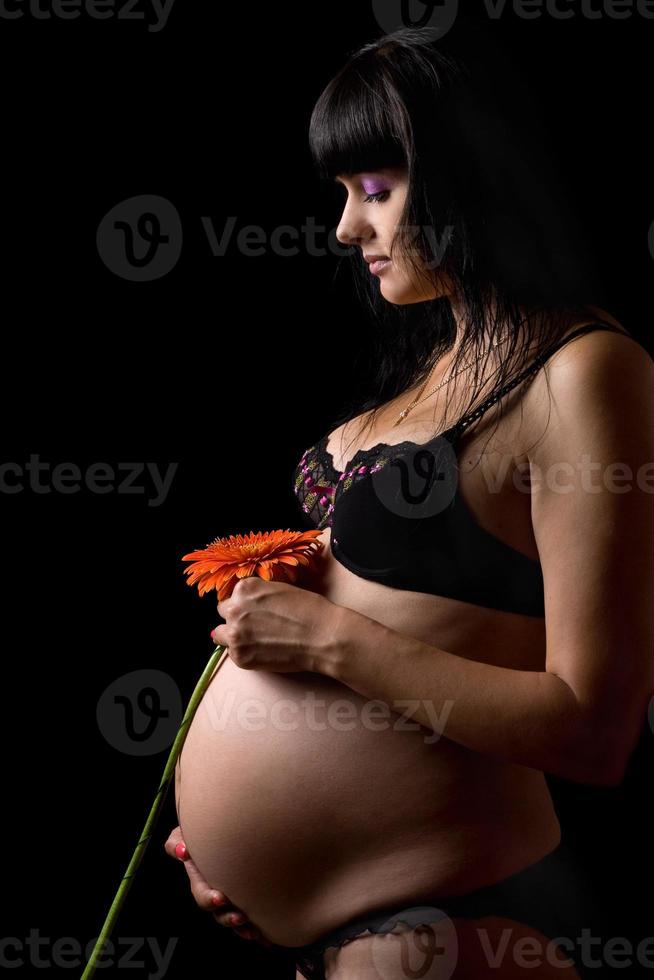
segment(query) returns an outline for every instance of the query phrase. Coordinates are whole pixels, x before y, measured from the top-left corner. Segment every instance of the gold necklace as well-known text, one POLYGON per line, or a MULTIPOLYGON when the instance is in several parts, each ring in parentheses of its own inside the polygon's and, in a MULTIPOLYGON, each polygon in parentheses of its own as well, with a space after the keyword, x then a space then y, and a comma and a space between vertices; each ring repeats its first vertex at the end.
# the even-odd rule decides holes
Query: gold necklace
MULTIPOLYGON (((395 427, 400 424, 419 402, 425 400, 464 370, 472 365, 468 364, 458 370, 437 385, 425 396, 421 397, 423 392, 429 381, 429 376, 426 380, 417 397, 402 411, 392 427, 395 427)), ((473 361, 472 364, 476 363, 484 356, 499 346, 505 341, 502 340, 488 348, 489 349, 473 361)))

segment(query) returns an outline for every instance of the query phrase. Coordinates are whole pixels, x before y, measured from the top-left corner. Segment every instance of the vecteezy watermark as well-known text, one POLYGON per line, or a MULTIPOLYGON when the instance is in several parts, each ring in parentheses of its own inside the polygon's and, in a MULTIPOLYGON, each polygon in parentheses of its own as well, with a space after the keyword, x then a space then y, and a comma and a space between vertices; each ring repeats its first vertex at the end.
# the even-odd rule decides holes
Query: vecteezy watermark
POLYGON ((123 753, 136 756, 154 755, 171 746, 178 731, 183 717, 182 699, 178 686, 171 676, 159 669, 141 669, 126 674, 111 683, 102 694, 97 704, 96 717, 99 729, 106 740, 112 747, 123 753))
POLYGON ((451 29, 458 13, 458 0, 372 0, 372 9, 374 17, 381 28, 387 33, 391 33, 400 28, 407 27, 427 29, 437 37, 443 36, 451 29))
MULTIPOLYGON (((528 482, 531 486, 531 492, 536 492, 543 486, 556 493, 569 494, 579 489, 586 493, 597 494, 606 492, 620 495, 632 492, 634 488, 646 493, 654 493, 654 461, 642 463, 635 471, 628 463, 620 461, 608 463, 593 462, 590 453, 582 453, 576 462, 560 461, 550 464, 546 469, 535 464, 530 464, 528 482)), ((514 486, 518 489, 529 489, 523 484, 527 474, 527 465, 515 470, 514 486)))
POLYGON ((142 282, 158 279, 170 272, 178 261, 182 247, 182 223, 176 208, 165 198, 155 195, 141 195, 124 200, 113 207, 100 222, 96 235, 96 245, 102 261, 114 274, 126 280, 142 282))
MULTIPOLYGON (((96 232, 96 245, 101 259, 108 269, 116 275, 130 281, 146 282, 158 279, 172 271, 181 255, 182 243, 182 224, 178 211, 169 200, 155 195, 142 195, 127 199, 114 206, 102 219, 96 232)), ((320 257, 330 254, 340 258, 357 253, 356 247, 342 245, 336 236, 337 229, 320 224, 310 215, 299 228, 289 224, 266 228, 260 225, 249 224, 238 227, 238 216, 228 215, 220 226, 210 215, 200 216, 202 228, 213 258, 223 258, 230 250, 246 258, 257 258, 267 255, 284 258, 306 255, 320 257)), ((405 242, 413 242, 421 233, 424 243, 421 261, 428 271, 439 267, 452 240, 454 225, 443 226, 440 236, 432 226, 406 226, 405 242)))
POLYGON ((397 980, 401 978, 419 978, 423 980, 450 980, 459 961, 459 940, 455 924, 445 912, 436 906, 410 906, 395 913, 375 929, 369 941, 372 960, 378 977, 382 980, 397 980), (394 937, 389 943, 388 936, 390 932, 394 937))
MULTIPOLYGON (((544 966, 560 969, 578 965, 593 971, 602 966, 619 969, 636 964, 650 969, 654 967, 654 936, 647 936, 635 944, 625 937, 617 936, 606 938, 594 935, 589 927, 582 927, 578 936, 556 935, 543 940, 530 923, 518 924, 518 919, 502 918, 492 927, 473 926, 465 917, 451 917, 443 910, 434 906, 414 906, 396 912, 382 924, 377 926, 368 940, 377 975, 384 980, 419 977, 423 980, 449 980, 457 966, 464 966, 463 972, 473 974, 472 965, 484 959, 489 969, 501 977, 509 961, 513 963, 508 972, 515 973, 515 967, 527 971, 544 966)), ((333 957, 338 957, 338 950, 334 950, 333 957)))
MULTIPOLYGON (((520 19, 531 20, 547 16, 556 20, 568 20, 574 16, 590 20, 608 19, 621 20, 637 15, 645 19, 654 19, 654 0, 483 0, 482 6, 490 19, 497 20, 508 10, 520 19)), ((458 0, 372 0, 372 11, 379 26, 388 34, 404 27, 410 27, 428 30, 435 38, 445 35, 454 25, 458 12, 458 0)))
POLYGON ((95 462, 83 469, 73 462, 50 463, 41 461, 39 454, 31 453, 28 462, 6 461, 0 463, 0 494, 13 495, 27 491, 39 495, 48 495, 53 493, 69 495, 79 493, 83 488, 90 493, 104 495, 112 493, 136 495, 146 499, 149 507, 159 507, 167 497, 178 463, 169 463, 163 475, 156 463, 126 462, 112 465, 105 462, 95 462), (145 484, 138 482, 145 472, 148 476, 148 481, 154 486, 154 495, 147 497, 145 484))
MULTIPOLYGON (((251 225, 243 226, 235 236, 237 253, 249 257, 259 257, 268 253, 281 257, 294 257, 302 253, 317 258, 331 253, 339 257, 350 255, 358 251, 354 246, 342 246, 336 235, 337 229, 318 224, 312 216, 308 216, 305 223, 299 229, 287 224, 268 231, 261 226, 251 225), (324 244, 320 244, 319 236, 324 237, 324 244)), ((440 239, 433 227, 409 225, 405 230, 406 242, 413 242, 421 231, 430 250, 430 256, 422 260, 426 269, 434 269, 441 265, 452 239, 454 225, 444 226, 440 239)), ((214 257, 224 257, 233 238, 237 222, 236 216, 228 216, 218 239, 215 224, 209 216, 203 216, 201 220, 214 257)))
MULTIPOLYGON (((0 969, 13 969, 28 966, 36 968, 73 968, 78 970, 88 962, 97 941, 94 937, 83 947, 76 937, 66 936, 55 938, 41 936, 38 928, 32 928, 27 937, 5 936, 0 938, 0 969)), ((163 948, 157 937, 122 937, 105 941, 97 966, 99 970, 109 967, 128 968, 140 970, 140 975, 151 980, 162 980, 168 969, 179 937, 169 937, 163 948)))
MULTIPOLYGON (((455 451, 451 443, 441 435, 426 444, 412 446, 408 452, 400 452, 394 456, 392 447, 387 447, 391 457, 387 460, 384 454, 375 460, 369 471, 374 491, 381 502, 389 511, 401 517, 417 519, 429 518, 443 511, 452 503, 458 483, 458 469, 455 451)), ((346 479, 356 479, 362 468, 356 467, 344 475, 346 479)))
POLYGON ((93 20, 105 20, 113 18, 117 20, 143 23, 147 18, 149 22, 147 28, 149 32, 159 32, 165 27, 171 12, 174 0, 116 0, 0 0, 0 19, 17 20, 27 16, 35 20, 73 20, 83 16, 93 20))
POLYGON ((427 745, 439 741, 454 703, 451 699, 445 699, 439 712, 429 699, 396 699, 389 703, 380 699, 362 700, 357 697, 358 705, 348 698, 317 698, 314 691, 308 691, 298 698, 276 698, 272 700, 251 697, 239 701, 236 691, 223 685, 209 698, 205 698, 206 712, 214 731, 226 730, 232 718, 240 729, 256 732, 271 728, 277 731, 347 732, 360 729, 377 732, 385 730, 424 732, 423 740, 427 745), (429 721, 430 729, 412 718, 420 710, 429 721))
MULTIPOLYGON (((459 480, 459 469, 454 446, 444 435, 437 435, 433 439, 409 444, 409 448, 395 450, 392 445, 382 447, 382 451, 372 462, 356 466, 342 474, 338 481, 344 481, 342 492, 346 493, 352 482, 364 476, 370 480, 376 495, 385 508, 403 518, 424 519, 442 512, 453 503, 459 480)), ((557 461, 543 468, 534 462, 516 464, 512 454, 497 451, 492 454, 493 466, 481 470, 486 492, 498 495, 508 484, 521 493, 534 495, 546 488, 553 493, 565 495, 580 491, 589 494, 609 493, 622 495, 635 490, 654 494, 654 461, 643 463, 636 469, 621 461, 609 463, 594 461, 590 453, 584 453, 575 461, 557 461)))
MULTIPOLYGON (((301 254, 313 257, 323 257, 330 254, 340 257, 348 256, 357 251, 354 247, 341 245, 336 235, 337 229, 318 224, 313 216, 307 216, 306 223, 297 228, 288 224, 269 229, 253 224, 243 226, 235 232, 238 220, 236 216, 228 216, 222 228, 218 230, 211 216, 202 216, 201 220, 213 257, 224 257, 233 244, 238 255, 257 258, 267 254, 282 258, 295 257, 301 254)), ((424 260, 425 268, 432 269, 440 266, 452 238, 453 226, 444 226, 440 239, 433 228, 410 226, 405 233, 408 241, 414 240, 421 229, 430 248, 431 257, 424 260)))
POLYGON ((484 0, 484 6, 490 18, 497 19, 502 16, 508 6, 515 15, 523 19, 537 19, 545 15, 557 20, 566 20, 578 16, 591 20, 608 19, 621 20, 629 18, 636 14, 646 19, 654 19, 654 3, 650 0, 510 0, 484 0))

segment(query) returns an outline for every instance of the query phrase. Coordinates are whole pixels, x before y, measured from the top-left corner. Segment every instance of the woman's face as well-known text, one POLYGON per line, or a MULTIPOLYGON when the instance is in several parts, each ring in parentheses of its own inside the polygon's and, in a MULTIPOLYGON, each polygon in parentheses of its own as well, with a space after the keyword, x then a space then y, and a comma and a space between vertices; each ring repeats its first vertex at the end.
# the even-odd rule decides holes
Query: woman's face
MULTIPOLYGON (((391 243, 402 214, 408 189, 408 177, 406 168, 384 168, 373 172, 363 172, 348 176, 340 175, 334 180, 346 188, 347 199, 336 233, 337 239, 344 245, 360 247, 367 262, 371 256, 389 256, 391 243)), ((381 293, 385 299, 394 304, 409 304, 437 298, 448 294, 446 276, 442 276, 443 281, 439 286, 433 281, 438 269, 421 271, 419 278, 409 264, 396 252, 395 258, 382 266, 369 265, 371 275, 378 275, 381 293)), ((414 261, 419 260, 416 252, 414 261)))

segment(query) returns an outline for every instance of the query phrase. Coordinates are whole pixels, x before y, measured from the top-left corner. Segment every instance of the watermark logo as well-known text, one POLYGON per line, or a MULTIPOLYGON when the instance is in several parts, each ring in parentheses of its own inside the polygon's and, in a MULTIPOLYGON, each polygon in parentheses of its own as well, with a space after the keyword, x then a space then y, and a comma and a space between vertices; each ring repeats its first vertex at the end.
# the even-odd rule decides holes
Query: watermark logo
MULTIPOLYGON (((32 928, 26 937, 8 936, 0 937, 0 969, 15 969, 28 965, 34 968, 72 968, 78 971, 88 963, 97 940, 93 937, 84 948, 75 936, 63 936, 55 938, 40 935, 38 928, 32 928)), ((165 947, 154 937, 130 937, 117 937, 114 941, 105 939, 97 964, 98 971, 110 967, 137 969, 148 980, 162 980, 168 970, 179 937, 168 937, 165 947)))
MULTIPOLYGON (((131 281, 146 282, 162 278, 174 268, 181 253, 183 234, 180 216, 171 202, 155 195, 140 195, 120 202, 103 217, 98 227, 96 241, 99 254, 106 267, 117 276, 131 281)), ((258 258, 268 255, 285 258, 307 255, 313 258, 332 255, 339 259, 355 255, 359 250, 353 246, 342 245, 338 238, 338 228, 321 225, 312 214, 298 227, 288 224, 268 228, 256 224, 239 225, 238 216, 228 215, 221 224, 210 215, 201 215, 200 221, 212 258, 224 258, 230 250, 246 258, 258 258)), ((413 241, 422 233, 427 254, 420 257, 426 270, 432 270, 441 266, 452 244, 454 225, 443 226, 439 235, 433 227, 408 225, 405 230, 407 241, 413 241)))
POLYGON ((455 702, 446 698, 439 706, 429 699, 394 699, 390 704, 380 699, 342 698, 318 698, 313 690, 309 690, 300 698, 276 698, 271 702, 258 698, 240 699, 235 689, 228 688, 224 684, 202 703, 206 706, 206 716, 214 731, 225 731, 236 727, 243 731, 256 732, 272 730, 280 732, 313 732, 386 731, 422 733, 422 743, 431 745, 438 742, 445 729, 447 721, 455 702), (415 717, 427 719, 428 727, 415 717))
POLYGON ((378 976, 383 980, 397 980, 401 978, 419 978, 423 980, 448 980, 452 977, 458 961, 458 938, 455 925, 445 912, 433 906, 415 906, 403 910, 388 918, 371 937, 371 957, 378 976))
MULTIPOLYGON (((490 927, 474 925, 466 916, 450 918, 442 910, 426 906, 410 908, 394 914, 367 938, 377 975, 384 980, 414 979, 431 980, 449 980, 457 966, 467 975, 474 975, 479 964, 485 961, 484 975, 496 972, 498 977, 545 968, 545 972, 579 966, 592 972, 605 965, 612 970, 637 964, 650 970, 654 965, 654 936, 645 936, 635 946, 628 938, 619 936, 603 937, 594 935, 590 928, 582 927, 578 936, 557 935, 545 938, 517 918, 501 917, 490 927)), ((347 969, 347 945, 340 949, 326 950, 325 963, 332 953, 331 963, 347 969)))
POLYGON ((156 463, 131 462, 119 463, 114 466, 106 462, 93 462, 84 468, 70 461, 53 464, 41 460, 40 454, 32 453, 28 462, 0 461, 0 493, 10 496, 28 491, 39 496, 45 496, 53 494, 74 495, 84 490, 95 495, 119 494, 136 495, 147 500, 148 507, 158 507, 166 500, 178 463, 170 463, 162 473, 156 463), (148 493, 145 482, 140 479, 147 473, 147 482, 152 484, 154 493, 148 493))
POLYGON ((436 37, 441 37, 449 31, 455 22, 458 12, 458 0, 373 0, 372 5, 373 13, 378 24, 387 34, 403 27, 427 29, 436 37))
MULTIPOLYGON (((499 20, 507 11, 524 20, 533 20, 547 16, 553 20, 566 21, 579 16, 588 20, 625 20, 637 15, 647 20, 654 20, 654 5, 651 0, 575 0, 506 0, 483 0, 481 6, 490 20, 499 20)), ((388 34, 402 28, 413 28, 427 30, 436 38, 441 37, 453 27, 458 13, 458 0, 372 0, 372 11, 379 26, 388 34)))
MULTIPOLYGON (((347 473, 342 492, 348 492, 349 480, 370 479, 378 499, 389 511, 404 518, 427 518, 439 514, 453 503, 460 478, 460 469, 454 447, 444 435, 423 443, 409 443, 409 450, 400 442, 396 451, 391 444, 382 452, 373 465, 355 467, 347 473)), ((576 461, 560 460, 543 467, 532 461, 515 464, 513 454, 494 452, 494 465, 480 470, 487 494, 498 495, 510 484, 517 492, 530 496, 546 491, 556 494, 603 494, 654 493, 654 461, 646 461, 636 469, 621 461, 607 463, 593 460, 590 453, 582 453, 576 461)))
POLYGON ((183 707, 180 691, 175 681, 165 672, 155 669, 141 669, 121 676, 107 687, 99 699, 96 712, 97 723, 103 736, 112 747, 125 754, 137 756, 154 755, 171 746, 178 731, 183 717, 183 707))
POLYGON ((152 33, 158 33, 165 27, 173 7, 174 0, 108 0, 0 0, 0 19, 17 20, 26 16, 36 21, 63 20, 75 20, 83 16, 92 20, 105 20, 110 19, 141 23, 148 21, 147 30, 152 33))
POLYGON ((96 243, 99 254, 105 265, 116 275, 126 280, 140 282, 156 280, 168 274, 175 266, 181 254, 183 234, 180 216, 172 203, 163 197, 152 195, 142 195, 133 197, 119 203, 104 216, 97 230, 96 243))
POLYGON ((456 454, 451 443, 442 436, 422 445, 416 444, 408 451, 401 451, 378 469, 376 463, 370 468, 370 476, 375 493, 386 509, 403 518, 421 519, 435 516, 450 506, 455 495, 458 482, 458 470, 456 454))

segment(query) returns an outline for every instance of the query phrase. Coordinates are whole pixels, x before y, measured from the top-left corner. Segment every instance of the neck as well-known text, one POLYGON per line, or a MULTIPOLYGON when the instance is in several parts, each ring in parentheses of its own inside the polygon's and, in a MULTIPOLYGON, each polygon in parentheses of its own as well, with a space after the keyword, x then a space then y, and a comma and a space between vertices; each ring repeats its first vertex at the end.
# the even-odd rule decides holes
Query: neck
MULTIPOLYGON (((456 325, 456 338, 451 352, 455 354, 459 349, 462 342, 467 321, 467 309, 463 301, 459 297, 453 296, 448 297, 452 315, 456 325)), ((486 318, 488 324, 493 324, 497 317, 497 304, 493 299, 486 308, 486 318)), ((525 320, 527 317, 527 312, 523 307, 519 307, 520 316, 525 320)), ((501 338, 507 335, 503 329, 500 333, 501 338)), ((498 343, 497 336, 492 343, 498 343)))

